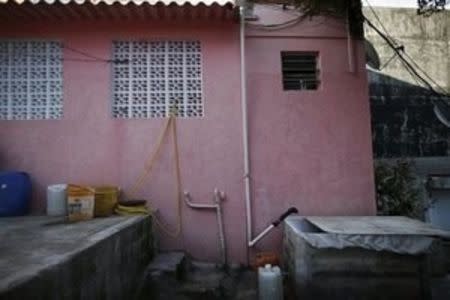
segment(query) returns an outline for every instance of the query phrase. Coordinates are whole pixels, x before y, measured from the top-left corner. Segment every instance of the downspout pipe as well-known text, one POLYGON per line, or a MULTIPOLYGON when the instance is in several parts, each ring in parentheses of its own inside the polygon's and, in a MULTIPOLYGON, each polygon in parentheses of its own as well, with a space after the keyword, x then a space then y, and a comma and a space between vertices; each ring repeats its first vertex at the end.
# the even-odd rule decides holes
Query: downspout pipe
POLYGON ((263 238, 272 230, 282 223, 287 216, 298 212, 297 208, 291 208, 281 215, 278 220, 269 225, 265 230, 253 238, 252 222, 252 208, 251 185, 249 146, 248 112, 247 94, 246 75, 245 43, 245 15, 246 1, 242 0, 240 4, 240 47, 241 95, 242 125, 244 172, 245 203, 246 213, 246 230, 247 240, 246 244, 247 252, 247 262, 250 263, 250 249, 263 238))
MULTIPOLYGON (((244 174, 243 181, 244 179, 245 197, 246 219, 246 224, 247 246, 249 245, 252 239, 252 220, 251 197, 250 167, 249 154, 248 121, 248 113, 246 75, 245 45, 245 11, 246 1, 244 0, 240 4, 240 55, 241 99, 242 123, 243 152, 244 168, 244 174)), ((247 260, 249 260, 249 255, 247 252, 247 260)))
POLYGON ((355 58, 355 49, 354 42, 351 30, 350 15, 351 11, 350 10, 350 6, 348 6, 346 13, 346 22, 347 44, 347 48, 348 68, 350 73, 354 74, 356 73, 355 58))

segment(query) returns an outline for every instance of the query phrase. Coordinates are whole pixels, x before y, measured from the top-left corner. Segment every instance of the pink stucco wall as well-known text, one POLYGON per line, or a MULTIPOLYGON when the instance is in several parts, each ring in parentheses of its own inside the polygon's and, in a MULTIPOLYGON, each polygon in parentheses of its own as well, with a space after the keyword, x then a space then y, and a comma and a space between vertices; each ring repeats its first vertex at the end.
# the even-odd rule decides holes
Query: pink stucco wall
MULTIPOLYGON (((357 44, 357 73, 348 73, 345 29, 318 23, 307 28, 300 25, 275 33, 253 30, 247 32, 247 54, 251 168, 255 232, 259 230, 288 206, 297 206, 302 214, 349 215, 371 214, 375 213, 368 98, 362 46, 357 44), (300 92, 284 92, 281 85, 280 50, 319 51, 322 85, 318 91, 300 92)), ((242 129, 239 71, 239 26, 233 23, 154 23, 115 23, 97 22, 93 23, 73 23, 62 26, 48 24, 0 27, 0 38, 40 38, 59 39, 66 45, 100 57, 110 58, 111 41, 117 39, 198 39, 202 42, 205 117, 197 119, 177 119, 183 189, 189 190, 195 202, 210 202, 215 186, 227 193, 224 221, 230 261, 246 262, 242 129)), ((127 191, 142 169, 143 162, 155 143, 164 119, 132 120, 112 119, 110 112, 110 66, 105 63, 89 63, 64 61, 64 116, 62 120, 48 121, 0 121, 0 169, 23 169, 32 175, 34 187, 33 211, 40 214, 45 212, 45 189, 48 184, 66 182, 97 185, 114 183, 127 191)), ((162 236, 161 245, 163 249, 185 249, 198 259, 218 260, 216 221, 213 213, 194 211, 183 205, 183 236, 175 240, 162 236)), ((157 208, 162 219, 170 225, 175 221, 173 173, 170 144, 166 143, 163 153, 141 195, 157 208)), ((258 245, 257 250, 279 249, 280 233, 276 233, 258 245)), ((77 57, 65 50, 64 56, 77 57)))
MULTIPOLYGON (((276 218, 281 212, 292 206, 298 207, 301 215, 371 215, 375 213, 374 187, 371 140, 370 115, 363 43, 355 40, 353 57, 356 72, 349 70, 346 26, 337 20, 326 18, 303 22, 282 30, 271 31, 249 27, 247 34, 247 60, 250 139, 254 224, 254 232, 260 232, 267 224, 267 220, 276 218), (318 52, 321 85, 317 91, 284 91, 282 85, 281 62, 281 51, 318 52)), ((296 18, 290 13, 263 6, 254 12, 261 18, 259 23, 276 24, 296 18)), ((281 234, 273 234, 256 246, 256 251, 281 249, 281 234)))

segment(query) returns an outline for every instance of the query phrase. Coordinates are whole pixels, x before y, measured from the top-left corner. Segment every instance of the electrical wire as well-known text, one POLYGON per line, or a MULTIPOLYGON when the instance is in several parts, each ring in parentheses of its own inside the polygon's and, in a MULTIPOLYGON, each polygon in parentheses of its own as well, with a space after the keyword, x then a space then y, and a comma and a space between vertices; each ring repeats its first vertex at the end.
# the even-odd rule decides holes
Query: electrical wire
POLYGON ((443 94, 447 94, 448 92, 434 80, 431 76, 427 74, 425 70, 418 65, 410 55, 404 51, 403 53, 412 63, 429 81, 434 84, 434 86, 438 88, 443 94))
POLYGON ((270 4, 258 3, 258 6, 260 6, 268 8, 273 10, 276 11, 287 13, 291 15, 297 16, 299 13, 299 11, 297 10, 292 6, 281 4, 270 4))
MULTIPOLYGON (((412 57, 408 55, 405 49, 404 45, 399 44, 397 40, 390 36, 386 28, 378 15, 368 0, 364 0, 378 22, 384 31, 384 36, 382 36, 385 40, 388 39, 392 42, 387 44, 394 50, 394 55, 403 59, 401 61, 405 68, 415 80, 418 79, 435 93, 443 95, 450 97, 446 90, 439 85, 425 70, 418 65, 412 57), (422 75, 431 82, 434 86, 440 90, 439 92, 435 91, 432 85, 420 75, 417 77, 418 73, 418 69, 422 75), (405 55, 410 61, 409 63, 401 54, 405 55), (394 45, 395 49, 391 47, 394 45)), ((390 63, 393 58, 391 58, 380 70, 384 68, 390 63)), ((378 34, 380 34, 382 30, 379 30, 378 34)), ((364 16, 365 20, 368 21, 368 19, 364 16)))
POLYGON ((389 35, 388 31, 378 15, 371 5, 369 0, 365 0, 368 6, 375 18, 378 22, 384 31, 384 35, 367 17, 364 16, 366 23, 376 31, 387 43, 394 51, 394 55, 384 66, 379 69, 385 68, 388 63, 390 63, 394 56, 399 57, 403 65, 408 72, 414 79, 418 79, 428 88, 434 93, 440 95, 440 96, 444 95, 450 97, 446 90, 443 88, 415 62, 413 58, 406 53, 404 45, 400 45, 393 37, 389 35), (439 89, 439 92, 435 90, 435 87, 439 89), (409 61, 405 58, 406 56, 409 60, 409 61), (419 72, 423 74, 421 76, 419 72))
MULTIPOLYGON (((300 14, 298 10, 289 6, 282 5, 274 4, 257 4, 259 5, 280 12, 286 13, 292 16, 296 16, 296 17, 287 21, 281 23, 267 24, 258 24, 252 23, 253 21, 246 21, 248 27, 269 31, 273 31, 280 30, 292 27, 300 23, 306 19, 305 15, 300 14)), ((308 27, 316 27, 324 24, 329 20, 324 20, 319 23, 312 25, 308 25, 308 27)))
POLYGON ((398 43, 393 37, 388 35, 388 31, 381 20, 381 19, 369 1, 370 0, 365 0, 366 3, 368 8, 369 8, 371 12, 381 27, 390 39, 396 44, 398 44, 398 43))
MULTIPOLYGON (((445 126, 450 127, 450 123, 448 119, 448 112, 450 111, 448 102, 450 99, 450 95, 442 88, 437 85, 442 92, 438 92, 429 81, 419 74, 415 66, 419 66, 412 59, 412 64, 403 56, 404 52, 404 47, 399 48, 394 45, 392 40, 391 40, 376 27, 371 21, 364 17, 365 22, 381 36, 386 42, 394 51, 400 59, 401 63, 416 82, 418 86, 425 85, 429 91, 433 93, 437 97, 429 99, 434 106, 433 111, 440 122, 444 124, 445 126), (403 49, 401 52, 400 49, 403 49)), ((424 70, 419 67, 418 69, 429 79, 431 78, 424 70)), ((432 79, 431 82, 436 83, 432 79)))
POLYGON ((419 73, 409 61, 405 59, 402 52, 398 49, 400 48, 396 46, 391 39, 390 39, 379 29, 366 17, 364 17, 365 22, 373 29, 375 30, 377 34, 381 36, 385 41, 392 49, 404 64, 407 69, 407 70, 411 71, 414 76, 415 77, 419 79, 429 90, 438 95, 442 96, 442 93, 437 92, 431 84, 424 78, 419 73))
POLYGON ((296 25, 302 21, 303 19, 303 17, 301 16, 287 21, 286 22, 271 24, 257 24, 247 23, 247 26, 260 29, 267 30, 276 30, 285 29, 296 25))
POLYGON ((387 67, 396 57, 397 59, 397 56, 395 52, 379 69, 381 71, 387 67))
MULTIPOLYGON (((424 70, 420 68, 420 67, 406 52, 403 45, 400 44, 396 39, 389 35, 387 28, 384 25, 379 16, 369 1, 370 0, 365 0, 367 6, 370 10, 377 21, 383 30, 386 37, 390 39, 393 43, 397 45, 397 49, 402 50, 402 53, 413 63, 416 68, 420 70, 422 74, 436 86, 440 88, 446 94, 445 89, 441 88, 424 70)), ((387 67, 392 61, 393 59, 397 57, 397 54, 394 50, 394 53, 392 57, 381 67, 380 66, 380 71, 387 67)), ((415 79, 408 67, 404 65, 404 62, 401 63, 406 67, 407 70, 412 76, 415 79)))
POLYGON ((51 60, 66 61, 78 62, 89 63, 103 63, 120 65, 129 64, 130 64, 136 61, 129 59, 114 59, 108 60, 100 59, 102 60, 97 59, 87 58, 63 57, 57 56, 51 56, 35 54, 31 55, 23 54, 19 53, 14 55, 29 59, 37 59, 42 58, 51 60))
POLYGON ((111 62, 111 60, 109 59, 99 58, 101 57, 96 56, 80 50, 70 47, 66 45, 62 45, 62 49, 63 48, 72 52, 75 53, 79 54, 93 60, 104 62, 111 62))

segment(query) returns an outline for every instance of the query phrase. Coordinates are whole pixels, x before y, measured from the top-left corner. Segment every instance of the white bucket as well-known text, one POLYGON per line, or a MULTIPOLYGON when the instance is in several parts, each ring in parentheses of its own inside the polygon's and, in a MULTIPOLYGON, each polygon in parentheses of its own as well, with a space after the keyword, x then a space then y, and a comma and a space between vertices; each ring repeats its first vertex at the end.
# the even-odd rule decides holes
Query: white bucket
POLYGON ((63 216, 67 215, 67 204, 66 200, 67 190, 67 184, 57 184, 48 186, 47 191, 47 215, 52 216, 63 216))

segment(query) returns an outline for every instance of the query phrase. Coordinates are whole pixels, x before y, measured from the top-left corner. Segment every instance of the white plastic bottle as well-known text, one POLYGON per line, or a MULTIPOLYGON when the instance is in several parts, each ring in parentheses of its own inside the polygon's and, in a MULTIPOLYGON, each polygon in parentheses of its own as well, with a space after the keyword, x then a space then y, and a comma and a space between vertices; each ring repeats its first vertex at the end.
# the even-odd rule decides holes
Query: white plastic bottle
POLYGON ((259 300, 283 300, 283 288, 281 270, 278 266, 273 267, 269 264, 264 267, 260 267, 258 270, 258 288, 259 300))
POLYGON ((65 216, 67 213, 67 205, 66 201, 67 185, 65 184, 57 184, 48 186, 47 191, 47 216, 65 216))

